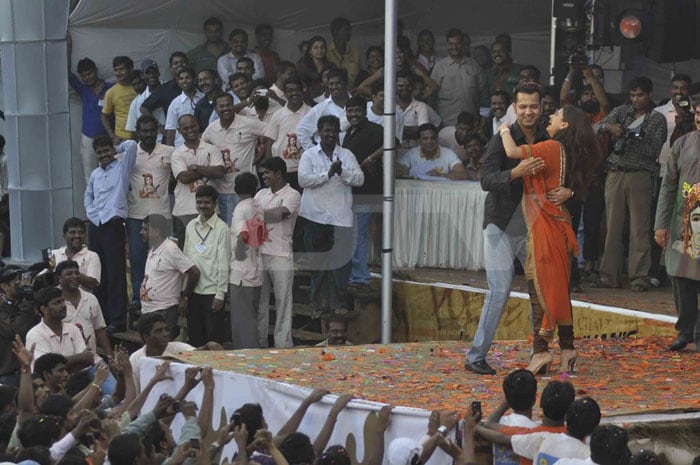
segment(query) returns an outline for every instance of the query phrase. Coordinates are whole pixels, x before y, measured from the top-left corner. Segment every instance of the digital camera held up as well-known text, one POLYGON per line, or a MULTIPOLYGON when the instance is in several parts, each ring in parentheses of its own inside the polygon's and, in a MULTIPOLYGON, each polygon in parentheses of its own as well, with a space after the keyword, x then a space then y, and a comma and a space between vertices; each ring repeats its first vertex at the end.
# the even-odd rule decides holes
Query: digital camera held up
POLYGON ((627 146, 628 143, 636 140, 640 140, 645 137, 646 133, 646 129, 642 124, 632 129, 628 128, 625 128, 624 133, 615 141, 614 148, 614 153, 618 154, 622 154, 627 146))

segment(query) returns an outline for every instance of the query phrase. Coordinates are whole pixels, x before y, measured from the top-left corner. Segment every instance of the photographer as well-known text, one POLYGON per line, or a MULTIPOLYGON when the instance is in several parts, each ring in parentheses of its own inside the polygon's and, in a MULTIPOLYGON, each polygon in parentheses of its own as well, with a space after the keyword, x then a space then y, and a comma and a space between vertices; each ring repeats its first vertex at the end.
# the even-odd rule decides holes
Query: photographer
POLYGON ((17 333, 23 340, 28 330, 38 322, 31 300, 31 287, 22 283, 22 270, 18 268, 8 267, 0 270, 0 384, 18 385, 19 365, 12 352, 12 344, 17 333))
POLYGON ((614 139, 614 149, 608 158, 607 174, 605 189, 607 232, 600 270, 600 278, 595 287, 620 288, 619 281, 623 249, 622 242, 625 214, 628 209, 630 220, 628 274, 633 291, 647 291, 651 285, 649 274, 651 264, 650 243, 652 202, 654 181, 659 175, 658 155, 667 137, 666 119, 652 108, 652 83, 647 77, 637 77, 628 84, 630 103, 618 107, 593 127, 597 132, 610 134, 614 139))

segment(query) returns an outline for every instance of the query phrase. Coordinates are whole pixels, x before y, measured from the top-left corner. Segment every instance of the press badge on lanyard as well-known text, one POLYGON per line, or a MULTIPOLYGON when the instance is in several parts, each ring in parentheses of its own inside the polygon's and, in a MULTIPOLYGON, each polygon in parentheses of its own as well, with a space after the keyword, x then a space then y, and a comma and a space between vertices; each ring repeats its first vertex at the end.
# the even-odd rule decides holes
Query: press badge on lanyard
POLYGON ((206 247, 205 242, 208 237, 212 231, 214 229, 212 228, 211 227, 204 237, 200 234, 196 227, 195 226, 195 231, 201 242, 195 246, 195 250, 200 254, 205 252, 206 251, 206 247))

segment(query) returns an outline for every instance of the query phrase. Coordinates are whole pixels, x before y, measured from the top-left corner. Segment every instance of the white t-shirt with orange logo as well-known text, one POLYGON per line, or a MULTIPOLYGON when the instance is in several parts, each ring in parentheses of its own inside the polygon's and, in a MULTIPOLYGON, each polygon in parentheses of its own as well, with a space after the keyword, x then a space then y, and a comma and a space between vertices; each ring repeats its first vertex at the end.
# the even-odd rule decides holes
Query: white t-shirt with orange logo
POLYGON ((144 278, 141 285, 140 294, 142 313, 147 313, 170 308, 179 303, 184 273, 195 265, 179 248, 175 242, 166 238, 157 248, 149 250, 145 267, 144 278))
MULTIPOLYGON (((213 145, 206 143, 201 139, 199 145, 195 150, 190 149, 184 144, 174 150, 171 157, 171 167, 173 175, 177 179, 178 175, 183 172, 188 170, 190 165, 216 166, 224 166, 221 150, 213 145)), ((208 183, 208 178, 201 178, 191 183, 185 184, 178 181, 174 190, 175 202, 172 213, 174 216, 180 216, 197 214, 196 206, 195 193, 199 187, 208 183)))
POLYGON ((296 133, 296 129, 298 125, 303 118, 312 108, 304 103, 295 113, 286 107, 282 108, 273 115, 268 126, 265 136, 273 140, 274 142, 271 148, 272 155, 281 158, 285 161, 288 172, 297 172, 299 163, 303 150, 296 133))

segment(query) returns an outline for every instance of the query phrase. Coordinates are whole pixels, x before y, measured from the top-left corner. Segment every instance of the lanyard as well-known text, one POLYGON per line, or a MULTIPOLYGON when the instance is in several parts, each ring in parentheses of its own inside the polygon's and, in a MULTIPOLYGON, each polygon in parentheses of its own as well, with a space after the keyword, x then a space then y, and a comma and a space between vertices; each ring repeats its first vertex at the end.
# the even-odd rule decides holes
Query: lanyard
POLYGON ((203 238, 196 226, 194 227, 196 233, 200 239, 201 240, 200 244, 204 244, 206 240, 209 236, 213 229, 211 226, 210 228, 204 237, 203 238))

